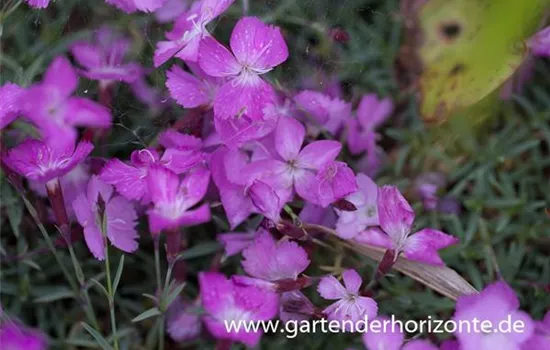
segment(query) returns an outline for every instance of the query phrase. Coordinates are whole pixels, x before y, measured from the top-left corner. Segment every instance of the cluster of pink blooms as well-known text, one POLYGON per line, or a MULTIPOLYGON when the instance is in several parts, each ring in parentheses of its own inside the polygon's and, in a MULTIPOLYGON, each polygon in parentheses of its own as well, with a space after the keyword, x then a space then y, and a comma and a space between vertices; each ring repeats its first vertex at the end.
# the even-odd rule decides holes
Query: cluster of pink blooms
MULTIPOLYGON (((129 160, 92 158, 93 144, 80 129, 108 132, 113 122, 109 106, 73 95, 78 85, 78 75, 97 81, 101 89, 120 82, 130 84, 146 103, 154 93, 143 88, 145 69, 126 57, 130 42, 107 28, 100 29, 91 41, 75 43, 70 51, 79 68, 75 69, 65 56, 56 57, 43 75, 42 81, 26 88, 9 83, 0 88, 0 124, 3 129, 18 117, 33 125, 39 137, 25 139, 1 155, 4 169, 23 176, 35 191, 50 198, 54 220, 62 229, 76 222, 83 228, 85 242, 95 258, 104 260, 106 240, 127 254, 138 250, 138 217, 146 214, 151 235, 175 235, 184 227, 211 222, 211 204, 220 201, 232 231, 253 215, 264 216, 261 226, 251 232, 231 232, 218 235, 227 255, 243 254, 242 267, 246 275, 226 276, 217 272, 199 272, 200 299, 194 302, 178 300, 169 309, 168 330, 174 340, 181 341, 198 337, 203 325, 213 337, 255 345, 261 337, 261 332, 227 331, 223 322, 268 320, 279 316, 283 321, 325 317, 331 320, 359 320, 378 317, 378 304, 361 287, 363 278, 352 268, 341 273, 343 283, 331 275, 316 278, 303 275, 311 260, 301 243, 308 238, 288 235, 289 220, 284 216, 289 204, 304 202, 300 217, 306 224, 320 224, 334 229, 341 238, 386 249, 405 258, 427 264, 445 265, 437 251, 458 243, 457 238, 432 228, 415 229, 413 209, 395 186, 378 186, 372 179, 383 160, 383 153, 377 144, 377 129, 392 114, 392 102, 367 93, 354 111, 352 104, 326 92, 308 90, 282 93, 269 80, 269 72, 285 62, 290 54, 281 30, 254 17, 245 17, 236 22, 227 47, 211 36, 206 26, 230 6, 234 0, 199 0, 188 6, 181 1, 161 0, 105 0, 126 12, 155 11, 159 21, 174 21, 174 27, 156 47, 153 64, 158 67, 174 57, 181 60, 168 70, 166 85, 174 101, 200 115, 203 127, 195 136, 170 129, 161 132, 155 145, 132 152, 129 160), (358 174, 338 158, 344 145, 352 155, 362 156, 358 174), (319 308, 311 303, 301 290, 314 284, 327 306, 319 308), (201 315, 195 311, 198 307, 205 309, 201 315)), ((550 315, 536 323, 520 310, 516 294, 503 282, 497 282, 478 294, 459 299, 454 318, 458 320, 478 318, 498 321, 510 315, 525 322, 527 331, 521 334, 456 334, 457 340, 445 343, 441 349, 531 349, 547 347, 550 334, 550 315)), ((362 338, 369 349, 438 349, 426 340, 405 341, 403 333, 367 334, 362 338)), ((2 341, 26 341, 38 344, 43 341, 19 327, 5 326, 0 333, 2 341)), ((435 208, 433 187, 442 186, 424 181, 420 191, 428 208, 435 208)), ((49 1, 27 0, 32 6, 45 7, 49 1)))

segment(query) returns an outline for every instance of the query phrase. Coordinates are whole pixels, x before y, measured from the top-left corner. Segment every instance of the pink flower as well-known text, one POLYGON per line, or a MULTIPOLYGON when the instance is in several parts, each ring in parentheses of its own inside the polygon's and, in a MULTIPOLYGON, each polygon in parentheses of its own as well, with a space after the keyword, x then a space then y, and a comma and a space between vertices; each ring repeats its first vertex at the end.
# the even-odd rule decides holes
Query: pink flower
POLYGON ((17 324, 6 321, 0 328, 0 343, 3 349, 11 349, 18 350, 16 349, 35 350, 47 350, 47 338, 40 332, 17 325, 17 324))
POLYGON ((174 20, 184 13, 189 7, 190 0, 166 0, 164 4, 160 8, 155 11, 154 15, 158 23, 166 23, 170 22, 174 20))
POLYGON ((201 106, 211 106, 213 102, 219 87, 222 83, 221 79, 208 76, 198 67, 194 68, 195 75, 189 73, 185 71, 178 66, 174 65, 167 73, 167 78, 166 85, 170 91, 170 95, 184 108, 195 108, 201 106))
POLYGON ((330 134, 335 135, 340 131, 343 125, 351 116, 351 105, 338 98, 332 98, 320 92, 305 90, 295 95, 294 100, 298 106, 306 112, 309 116, 315 118, 312 127, 315 130, 321 126, 329 132, 330 134))
POLYGON ((326 207, 332 203, 356 191, 358 187, 353 171, 344 162, 330 161, 324 164, 319 170, 316 176, 312 189, 317 198, 315 204, 318 204, 322 207, 326 207))
POLYGON ((40 140, 28 139, 17 146, 11 149, 3 160, 6 165, 14 171, 30 180, 45 183, 51 180, 61 177, 69 172, 85 159, 94 147, 90 142, 79 142, 75 149, 73 145, 60 149, 52 148, 40 140))
POLYGON ((23 96, 25 90, 17 85, 9 82, 0 87, 0 130, 4 129, 4 128, 18 117, 21 112, 21 96, 23 96))
POLYGON ((340 320, 338 321, 349 320, 355 322, 363 320, 367 317, 371 319, 377 315, 378 309, 377 303, 371 298, 360 296, 359 291, 362 281, 358 273, 354 270, 349 269, 343 272, 344 287, 333 275, 323 277, 320 282, 317 289, 320 295, 325 299, 337 301, 323 310, 326 313, 329 320, 340 320))
POLYGON ((126 13, 130 13, 138 11, 148 12, 152 12, 160 8, 167 0, 104 0, 109 4, 113 5, 126 13))
POLYGON ((76 60, 84 69, 80 73, 89 79, 102 81, 105 85, 113 81, 122 81, 129 83, 135 81, 141 68, 137 63, 125 63, 124 59, 131 45, 130 41, 108 27, 103 27, 94 32, 93 42, 81 41, 76 43, 71 47, 71 51, 76 60))
POLYGON ((357 118, 348 119, 348 134, 347 139, 349 148, 352 154, 359 154, 364 151, 373 152, 372 146, 368 141, 368 140, 379 126, 385 122, 392 112, 393 108, 393 102, 388 98, 380 99, 374 94, 367 94, 361 100, 357 112, 357 118))
POLYGON ((268 103, 273 103, 276 97, 273 88, 260 77, 288 59, 288 49, 279 28, 267 25, 257 18, 253 17, 243 17, 236 25, 231 35, 230 44, 233 54, 214 39, 210 37, 205 38, 200 42, 199 57, 199 64, 206 74, 216 77, 228 79, 226 83, 221 87, 215 99, 214 106, 215 117, 221 120, 237 120, 245 116, 252 121, 262 120, 264 116, 263 110, 268 103))
POLYGON ((127 164, 115 158, 112 159, 105 165, 100 174, 101 180, 116 187, 117 191, 126 198, 132 200, 141 200, 146 203, 150 200, 149 191, 147 185, 147 176, 151 167, 156 164, 162 165, 179 174, 189 170, 197 164, 203 155, 194 151, 184 150, 179 150, 175 148, 168 148, 164 153, 162 157, 153 149, 143 149, 132 152, 130 164, 127 164))
POLYGON ((173 30, 166 33, 167 41, 158 41, 154 56, 154 64, 157 68, 174 56, 186 61, 197 62, 199 51, 199 44, 204 37, 211 37, 205 26, 224 12, 235 0, 202 0, 194 2, 189 11, 181 15, 176 21, 173 30))
POLYGON ((257 232, 252 231, 250 232, 240 232, 222 233, 217 235, 217 240, 224 246, 225 254, 227 257, 235 255, 241 252, 252 244, 257 236, 257 232))
POLYGON ((333 208, 323 208, 314 204, 306 203, 300 212, 299 217, 303 222, 310 224, 318 224, 329 228, 333 228, 336 222, 336 215, 333 208))
POLYGON ((384 186, 378 190, 378 212, 380 228, 371 228, 357 236, 356 240, 360 242, 375 245, 396 251, 396 258, 401 251, 406 258, 434 265, 445 265, 438 254, 438 250, 457 243, 458 239, 454 237, 437 230, 429 228, 423 229, 411 235, 411 232, 415 215, 413 210, 397 188, 393 186, 384 186))
POLYGON ((348 239, 353 238, 370 226, 377 226, 379 223, 377 206, 378 188, 372 179, 364 174, 358 173, 356 177, 359 190, 352 194, 346 197, 346 200, 353 204, 358 209, 354 211, 344 211, 336 209, 338 215, 338 219, 336 225, 336 231, 341 238, 348 239))
POLYGON ((528 41, 528 45, 534 54, 538 56, 546 57, 550 57, 550 26, 543 29, 538 32, 528 41))
POLYGON ((391 320, 386 316, 379 316, 374 319, 369 321, 371 327, 373 327, 374 322, 380 325, 380 328, 369 328, 363 334, 362 339, 364 344, 367 349, 372 350, 380 349, 387 350, 438 350, 438 348, 428 341, 424 340, 415 340, 404 343, 405 340, 404 335, 398 326, 392 327, 391 320))
POLYGON ((258 234, 254 242, 243 251, 243 259, 242 264, 243 268, 250 276, 272 282, 280 280, 289 279, 296 280, 299 274, 303 272, 310 263, 306 251, 295 242, 290 241, 286 239, 276 242, 272 235, 268 231, 262 230, 258 234))
POLYGON ((81 194, 73 201, 72 205, 78 221, 83 228, 85 240, 88 247, 97 260, 104 260, 105 256, 105 235, 114 246, 125 252, 134 252, 138 247, 137 239, 138 235, 135 228, 138 218, 132 203, 121 196, 114 195, 113 187, 101 181, 95 174, 90 180, 86 192, 81 194), (104 202, 104 213, 100 210, 103 205, 104 202), (102 232, 102 226, 105 228, 106 232, 102 232))
POLYGON ((524 312, 519 310, 519 301, 514 291, 503 281, 499 281, 488 286, 478 294, 463 296, 457 300, 456 309, 453 319, 457 324, 462 321, 466 321, 473 322, 474 319, 490 321, 493 327, 497 327, 500 321, 511 319, 512 325, 516 322, 523 322, 523 332, 514 332, 512 328, 509 332, 475 332, 471 329, 463 328, 461 332, 457 331, 455 334, 459 341, 462 349, 490 350, 497 349, 502 349, 519 350, 526 341, 530 338, 534 331, 534 324, 530 317, 524 312))
POLYGON ((29 6, 37 8, 46 8, 49 4, 50 0, 26 0, 26 1, 29 5, 29 6))
POLYGON ((375 331, 368 329, 363 333, 362 338, 365 347, 370 350, 382 349, 387 350, 400 350, 404 340, 404 335, 398 327, 392 327, 390 318, 386 316, 379 316, 374 319, 369 321, 371 322, 371 326, 376 323, 381 325, 381 331, 375 331))
POLYGON ((261 330, 257 332, 247 332, 243 329, 236 331, 234 329, 229 332, 226 327, 232 322, 265 321, 274 318, 278 311, 278 294, 262 289, 256 287, 239 285, 228 279, 222 274, 210 272, 201 272, 199 275, 200 293, 203 306, 207 314, 204 318, 205 325, 212 335, 219 339, 227 339, 242 342, 249 346, 255 346, 258 342, 262 334, 261 330))
POLYGON ((210 164, 214 181, 220 193, 221 201, 229 221, 232 230, 253 213, 259 213, 276 222, 279 220, 279 215, 280 211, 284 205, 283 194, 276 191, 274 187, 263 179, 259 179, 255 174, 247 172, 247 156, 239 150, 229 149, 225 147, 221 147, 213 154, 210 164))
POLYGON ((208 204, 203 204, 195 209, 191 209, 202 200, 207 191, 210 177, 210 172, 203 168, 198 168, 192 171, 180 181, 178 175, 168 169, 161 166, 155 165, 149 170, 149 174, 147 178, 147 183, 153 204, 152 208, 148 210, 149 223, 150 229, 153 233, 159 233, 163 230, 167 229, 169 230, 176 229, 181 226, 188 226, 195 225, 210 221, 210 208, 208 204))
POLYGON ((305 136, 305 129, 301 123, 291 118, 281 118, 275 131, 275 144, 276 158, 263 160, 253 163, 250 167, 251 173, 262 173, 268 182, 276 187, 286 189, 291 192, 293 187, 301 197, 314 204, 319 204, 319 202, 316 191, 312 191, 313 186, 317 183, 316 176, 319 169, 329 162, 335 160, 341 149, 340 142, 329 140, 316 141, 301 149, 305 136))
POLYGON ((522 350, 541 349, 548 348, 550 345, 550 310, 548 310, 543 320, 535 323, 535 331, 531 338, 526 342, 522 346, 522 350))
POLYGON ((201 321, 199 311, 192 308, 196 308, 193 304, 184 302, 182 298, 178 297, 170 305, 167 311, 167 332, 174 341, 181 342, 194 339, 200 336, 201 329, 201 321))
POLYGON ((101 128, 108 128, 111 124, 111 116, 107 108, 87 99, 78 97, 70 97, 76 89, 78 84, 78 78, 73 68, 67 59, 63 57, 57 57, 48 68, 41 83, 31 86, 24 95, 23 109, 26 115, 39 129, 45 141, 53 147, 64 148, 75 143, 77 136, 76 126, 83 126, 101 128))

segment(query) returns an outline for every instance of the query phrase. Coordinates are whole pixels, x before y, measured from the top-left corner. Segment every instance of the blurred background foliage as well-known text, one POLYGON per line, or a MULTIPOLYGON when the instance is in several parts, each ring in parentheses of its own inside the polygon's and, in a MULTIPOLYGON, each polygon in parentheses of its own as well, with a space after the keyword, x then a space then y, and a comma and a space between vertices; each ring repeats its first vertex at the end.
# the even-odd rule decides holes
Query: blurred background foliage
MULTIPOLYGON (((524 309, 539 319, 550 304, 550 94, 550 63, 544 59, 535 59, 533 77, 521 91, 516 90, 507 101, 495 97, 490 109, 497 115, 486 123, 483 133, 475 137, 454 134, 452 129, 426 125, 420 113, 418 96, 397 60, 403 57, 407 19, 398 0, 250 0, 248 13, 282 27, 290 49, 290 59, 269 75, 273 82, 287 90, 307 87, 323 90, 335 79, 340 82, 346 99, 356 104, 364 93, 372 92, 393 98, 396 104, 394 115, 381 130, 383 147, 389 155, 376 182, 396 184, 407 193, 417 212, 416 226, 439 228, 460 238, 460 244, 443 252, 444 261, 479 289, 502 275, 517 291, 524 309), (419 175, 430 171, 443 172, 449 181, 441 193, 455 196, 461 204, 461 214, 453 215, 424 211, 413 190, 414 182, 419 175), (448 153, 447 139, 467 138, 468 146, 448 153)), ((33 10, 20 1, 4 0, 1 4, 0 31, 1 35, 0 82, 10 81, 27 86, 38 79, 53 57, 66 54, 71 43, 91 36, 93 29, 109 24, 133 38, 133 57, 146 67, 151 67, 154 46, 172 26, 157 24, 153 16, 145 14, 128 15, 97 0, 57 0, 45 10, 33 10)), ((1 304, 5 314, 21 318, 26 324, 39 327, 50 335, 54 348, 99 348, 80 324, 84 315, 62 275, 17 192, 2 177, 1 190, 1 304)), ((131 319, 154 305, 142 293, 154 294, 153 250, 146 223, 142 222, 139 253, 127 255, 117 299, 117 321, 123 349, 151 348, 155 338, 154 318, 132 324, 131 319)), ((159 130, 188 115, 166 95, 163 109, 151 110, 136 100, 126 86, 118 85, 112 109, 116 125, 102 151, 104 155, 126 157, 132 150, 154 141, 159 130)), ((432 317, 447 318, 452 315, 455 303, 396 273, 383 280, 375 297, 382 313, 392 313, 403 319, 432 317)), ((219 249, 214 235, 225 230, 222 210, 216 210, 213 223, 188 230, 190 248, 186 255, 187 283, 183 293, 191 299, 197 296, 196 272, 209 268, 219 249)), ((263 337, 261 348, 343 349, 351 346, 362 347, 359 336, 335 334, 299 335, 295 340, 276 334, 263 337)), ((369 277, 375 267, 373 262, 336 246, 315 246, 315 259, 307 272, 311 275, 353 266, 369 277)), ((89 280, 103 280, 102 267, 79 242, 75 251, 85 273, 88 288, 105 336, 109 333, 108 308, 103 296, 89 280)), ((243 13, 243 2, 238 0, 211 28, 217 39, 226 42, 236 21, 243 13)), ((175 61, 149 73, 149 83, 164 90, 165 71, 175 61)), ((97 83, 81 78, 79 93, 97 99, 97 83)), ((242 273, 238 256, 223 261, 221 268, 226 273, 242 273)), ((178 345, 184 348, 213 348, 215 343, 210 339, 178 345)), ((40 213, 46 203, 31 193, 27 193, 40 213)), ((515 26, 514 18, 498 18, 502 26, 515 26)), ((69 252, 59 248, 63 260, 71 267, 69 252)), ((319 302, 312 287, 309 291, 314 302, 319 302)), ((47 225, 48 234, 55 236, 55 228, 47 225)), ((352 164, 355 160, 345 153, 344 158, 352 164)), ((118 262, 117 252, 111 261, 118 262)), ((7 134, 1 138, 10 142, 7 134)), ((461 89, 471 88, 467 83, 461 89)))

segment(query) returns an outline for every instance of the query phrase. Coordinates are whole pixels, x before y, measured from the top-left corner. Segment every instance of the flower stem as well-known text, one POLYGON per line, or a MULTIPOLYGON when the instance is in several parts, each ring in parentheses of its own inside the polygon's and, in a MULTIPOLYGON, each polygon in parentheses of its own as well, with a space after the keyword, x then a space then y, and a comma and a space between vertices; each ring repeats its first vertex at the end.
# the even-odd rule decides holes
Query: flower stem
MULTIPOLYGON (((161 282, 160 254, 159 247, 159 242, 161 236, 157 235, 153 237, 154 249, 155 265, 155 269, 157 288, 157 292, 159 296, 159 308, 161 308, 163 303, 161 299, 163 296, 163 288, 161 282)), ((161 310, 162 314, 158 318, 158 350, 164 350, 164 310, 161 310)))
POLYGON ((117 334, 115 313, 114 306, 114 298, 115 296, 113 291, 110 267, 108 245, 105 241, 105 266, 107 283, 107 287, 109 307, 111 324, 113 341, 115 350, 119 350, 119 346, 117 334))

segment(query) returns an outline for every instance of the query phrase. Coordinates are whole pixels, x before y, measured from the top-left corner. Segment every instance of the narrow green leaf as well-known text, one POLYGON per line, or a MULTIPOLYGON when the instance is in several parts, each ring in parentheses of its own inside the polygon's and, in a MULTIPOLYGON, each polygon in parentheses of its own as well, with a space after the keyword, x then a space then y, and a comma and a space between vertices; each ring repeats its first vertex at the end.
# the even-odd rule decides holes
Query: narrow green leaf
POLYGON ((85 322, 81 322, 81 324, 91 335, 104 350, 113 350, 113 349, 108 343, 104 337, 85 322))
POLYGON ((113 294, 116 293, 121 277, 124 265, 124 255, 122 255, 120 259, 119 263, 115 277, 113 284, 113 294))
POLYGON ((163 301, 161 303, 164 310, 166 310, 171 304, 178 296, 181 292, 185 286, 185 283, 182 283, 173 288, 169 288, 170 291, 163 301))
POLYGON ((36 303, 47 303, 52 302, 58 300, 72 298, 74 297, 73 291, 65 287, 61 287, 59 288, 58 288, 52 292, 44 295, 33 300, 36 303))
POLYGON ((161 314, 160 310, 156 307, 154 307, 149 309, 137 316, 133 319, 132 320, 133 323, 139 322, 148 318, 156 316, 161 315, 161 314))
POLYGON ((90 283, 96 286, 108 299, 110 298, 109 294, 104 286, 99 282, 95 279, 91 278, 93 279, 90 279, 90 283))
POLYGON ((178 255, 176 259, 179 260, 183 259, 184 260, 196 258, 209 255, 214 253, 219 250, 220 246, 219 242, 208 242, 206 243, 199 244, 191 248, 186 250, 178 255))

